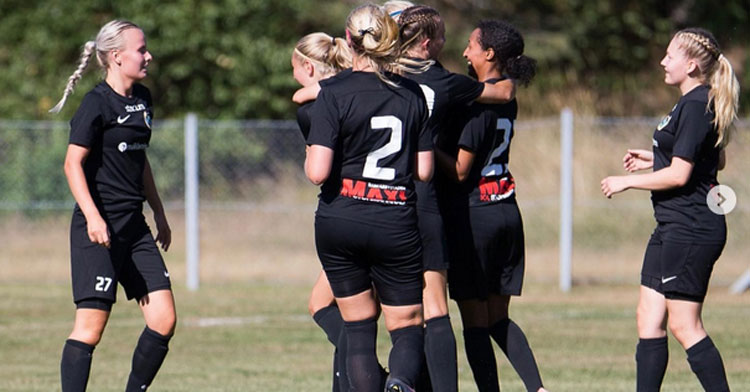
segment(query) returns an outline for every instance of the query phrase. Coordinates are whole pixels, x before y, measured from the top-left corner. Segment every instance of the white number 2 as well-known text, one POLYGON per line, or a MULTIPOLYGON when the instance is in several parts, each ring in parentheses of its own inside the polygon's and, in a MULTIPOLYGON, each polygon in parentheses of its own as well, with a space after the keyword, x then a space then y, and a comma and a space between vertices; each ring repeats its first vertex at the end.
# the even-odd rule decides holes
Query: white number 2
POLYGON ((496 130, 499 131, 503 131, 503 142, 496 148, 492 152, 492 153, 488 159, 486 166, 482 169, 481 174, 483 176, 496 176, 505 174, 507 170, 507 165, 503 163, 494 163, 494 160, 500 157, 507 149, 509 145, 511 132, 513 124, 509 119, 503 118, 497 119, 496 130))
POLYGON ((362 174, 363 177, 368 178, 382 180, 394 180, 396 172, 394 168, 380 167, 377 164, 379 160, 396 153, 400 151, 402 146, 402 121, 393 115, 388 115, 384 116, 376 116, 371 118, 371 127, 373 131, 382 130, 390 130, 391 134, 389 142, 382 147, 375 150, 369 153, 366 158, 362 174))
POLYGON ((96 277, 97 282, 95 286, 95 291, 100 291, 107 292, 112 282, 112 278, 100 276, 96 277))

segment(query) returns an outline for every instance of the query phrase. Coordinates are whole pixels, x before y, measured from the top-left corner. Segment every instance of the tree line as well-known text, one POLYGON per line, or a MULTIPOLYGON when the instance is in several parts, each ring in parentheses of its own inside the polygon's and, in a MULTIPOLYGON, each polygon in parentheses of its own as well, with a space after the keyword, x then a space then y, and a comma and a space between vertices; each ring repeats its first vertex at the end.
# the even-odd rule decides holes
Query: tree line
MULTIPOLYGON (((6 119, 69 119, 84 93, 101 79, 95 66, 91 67, 61 115, 53 116, 46 112, 60 97, 66 81, 75 68, 84 42, 93 39, 101 25, 114 18, 130 19, 144 29, 154 60, 144 83, 152 90, 157 118, 177 117, 191 111, 208 118, 293 118, 295 110, 290 98, 297 86, 291 75, 290 54, 298 38, 316 30, 343 37, 344 22, 349 10, 364 2, 348 0, 224 0, 210 1, 185 0, 112 2, 101 0, 0 0, 0 116, 6 119)), ((447 45, 440 59, 449 69, 459 72, 466 70, 461 54, 472 27, 482 18, 499 18, 515 24, 525 36, 527 54, 539 60, 538 77, 528 89, 519 92, 519 97, 536 103, 520 107, 533 115, 551 115, 564 105, 601 115, 655 115, 667 112, 676 92, 665 85, 659 62, 673 32, 686 26, 701 26, 713 32, 734 66, 743 87, 741 106, 748 109, 750 70, 750 3, 746 0, 727 0, 720 2, 685 0, 431 0, 423 2, 438 9, 447 23, 447 45)))

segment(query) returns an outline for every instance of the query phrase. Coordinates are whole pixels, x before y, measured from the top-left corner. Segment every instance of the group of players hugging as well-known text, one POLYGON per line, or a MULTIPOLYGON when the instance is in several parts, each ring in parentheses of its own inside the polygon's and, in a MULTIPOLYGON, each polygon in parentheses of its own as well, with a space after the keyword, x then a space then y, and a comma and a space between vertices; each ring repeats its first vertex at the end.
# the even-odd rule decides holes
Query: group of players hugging
MULTIPOLYGON (((521 294, 525 268, 524 231, 516 197, 516 183, 509 169, 509 153, 517 115, 516 86, 526 86, 536 74, 536 61, 524 54, 524 38, 509 22, 482 19, 472 31, 464 53, 470 76, 449 72, 437 60, 445 42, 445 23, 433 7, 392 0, 384 5, 365 4, 351 11, 345 23, 345 38, 314 32, 300 39, 291 56, 294 77, 302 86, 292 98, 299 106, 297 118, 306 143, 305 175, 321 189, 314 224, 316 249, 323 268, 309 298, 309 311, 335 348, 332 391, 456 391, 458 387, 457 347, 447 302, 448 292, 460 310, 466 356, 479 391, 500 391, 493 341, 499 346, 529 391, 545 391, 532 350, 522 329, 509 317, 510 298, 521 294), (381 312, 392 341, 386 372, 376 356, 377 324, 381 312)), ((169 248, 171 234, 146 154, 151 136, 152 101, 148 89, 140 84, 152 59, 142 30, 131 22, 116 20, 104 25, 95 40, 86 43, 78 68, 69 79, 62 101, 51 111, 59 112, 94 54, 106 78, 86 95, 72 120, 64 171, 76 203, 71 226, 71 269, 76 316, 73 330, 64 347, 61 364, 62 389, 66 392, 86 390, 94 347, 99 342, 115 299, 118 281, 142 309, 146 325, 135 349, 127 391, 147 390, 167 353, 176 318, 169 274, 157 247, 169 248), (153 210, 158 234, 154 239, 141 210, 145 200, 153 210)), ((624 159, 626 171, 654 168, 652 173, 605 178, 601 189, 607 197, 630 188, 652 190, 658 226, 650 240, 644 263, 638 315, 637 382, 639 391, 659 391, 667 362, 666 323, 688 353, 688 362, 707 391, 729 390, 720 355, 699 320, 711 270, 726 241, 724 216, 708 213, 705 198, 725 160, 723 153, 736 112, 738 90, 733 72, 710 32, 688 28, 675 34, 663 62, 666 83, 681 88, 682 98, 654 134, 654 151, 630 149, 624 159)))

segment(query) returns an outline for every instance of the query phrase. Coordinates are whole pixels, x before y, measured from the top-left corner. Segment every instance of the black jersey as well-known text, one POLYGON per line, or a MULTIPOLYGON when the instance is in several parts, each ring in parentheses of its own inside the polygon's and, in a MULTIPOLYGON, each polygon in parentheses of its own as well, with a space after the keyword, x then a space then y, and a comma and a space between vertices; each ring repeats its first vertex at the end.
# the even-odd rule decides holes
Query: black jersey
POLYGON ((422 92, 416 83, 395 75, 389 75, 398 87, 390 86, 380 80, 375 73, 346 70, 333 77, 323 86, 311 110, 311 127, 306 144, 324 146, 334 150, 334 160, 330 176, 322 186, 319 198, 318 216, 328 216, 390 224, 400 217, 413 216, 415 201, 413 175, 417 151, 428 151, 432 149, 432 141, 426 129, 427 109, 422 92))
MULTIPOLYGON (((474 154, 474 160, 467 178, 461 186, 463 190, 468 196, 469 207, 505 201, 515 201, 515 185, 513 177, 508 169, 510 145, 514 132, 514 123, 517 117, 518 106, 515 99, 505 104, 487 104, 473 103, 465 112, 462 117, 466 122, 457 143, 458 147, 470 151, 474 154)), ((486 82, 494 84, 501 79, 493 79, 486 82)))
POLYGON ((297 121, 301 132, 304 139, 306 140, 309 134, 310 126, 310 112, 312 108, 314 101, 308 101, 299 106, 297 110, 297 121))
MULTIPOLYGON (((437 62, 424 72, 416 74, 407 74, 407 77, 419 83, 425 97, 429 111, 428 129, 434 140, 445 126, 445 119, 451 107, 462 107, 478 98, 484 90, 484 84, 467 76, 450 72, 437 62)), ((418 209, 438 213, 437 198, 433 180, 426 182, 416 182, 416 189, 418 196, 417 203, 418 209)))
POLYGON ((666 241, 690 243, 724 243, 726 236, 725 216, 712 213, 706 204, 707 194, 713 186, 718 185, 717 176, 719 162, 720 148, 715 147, 718 135, 712 122, 714 118, 713 111, 707 109, 709 86, 701 85, 682 96, 669 115, 662 120, 654 133, 653 139, 654 171, 670 166, 673 157, 679 157, 691 161, 694 165, 688 182, 680 188, 651 192, 656 221, 670 228, 661 238, 666 241))
POLYGON ((83 165, 84 172, 90 193, 95 203, 102 212, 113 213, 133 211, 141 208, 145 198, 143 190, 143 174, 147 149, 151 138, 152 104, 150 93, 147 88, 139 84, 132 86, 133 97, 124 97, 115 92, 104 80, 86 94, 72 119, 69 143, 89 148, 89 154, 83 165))

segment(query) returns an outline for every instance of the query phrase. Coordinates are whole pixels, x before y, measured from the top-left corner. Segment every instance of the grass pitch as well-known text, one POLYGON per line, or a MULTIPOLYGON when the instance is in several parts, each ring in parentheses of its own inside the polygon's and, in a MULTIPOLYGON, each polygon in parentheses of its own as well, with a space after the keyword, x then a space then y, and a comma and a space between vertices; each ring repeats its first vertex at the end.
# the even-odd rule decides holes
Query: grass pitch
MULTIPOLYGON (((306 283, 255 281, 205 284, 198 292, 190 292, 177 283, 175 289, 179 318, 179 325, 168 356, 151 389, 155 391, 325 391, 330 389, 332 346, 306 313, 306 298, 310 285, 306 283)), ((571 294, 563 295, 543 284, 527 285, 524 296, 513 302, 511 316, 525 331, 535 353, 546 386, 552 391, 633 391, 635 372, 634 355, 636 339, 634 316, 637 287, 630 285, 577 287, 571 294)), ((4 282, 0 285, 0 356, 4 359, 0 371, 0 391, 59 391, 59 359, 62 346, 72 325, 73 308, 67 283, 40 284, 4 282)), ((750 345, 746 324, 750 316, 746 296, 731 296, 722 287, 709 294, 704 315, 707 328, 722 353, 733 390, 750 390, 750 345)), ((132 350, 143 327, 143 322, 135 304, 123 301, 117 303, 102 341, 95 351, 89 387, 91 391, 122 391, 128 375, 132 350)), ((701 387, 689 369, 684 352, 675 340, 670 338, 670 362, 663 391, 700 391, 701 387)), ((459 316, 454 307, 452 314, 459 347, 459 370, 461 391, 476 391, 463 349, 459 316)), ((522 383, 496 347, 503 391, 524 391, 522 383)), ((390 344, 381 323, 379 343, 381 362, 385 363, 390 344)))

